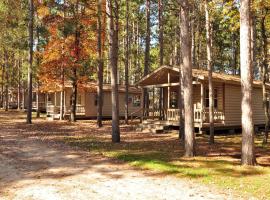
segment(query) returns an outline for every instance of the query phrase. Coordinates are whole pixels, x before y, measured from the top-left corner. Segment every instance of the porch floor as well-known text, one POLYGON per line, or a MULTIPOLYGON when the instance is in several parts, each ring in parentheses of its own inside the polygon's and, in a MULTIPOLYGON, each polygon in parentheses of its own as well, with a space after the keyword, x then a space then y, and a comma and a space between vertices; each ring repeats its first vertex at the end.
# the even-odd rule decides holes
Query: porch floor
MULTIPOLYGON (((179 126, 179 121, 169 120, 160 120, 150 119, 146 119, 148 120, 144 120, 143 123, 150 123, 158 125, 176 126, 179 126)), ((224 127, 226 126, 222 123, 215 123, 215 127, 224 127)), ((200 128, 201 126, 201 124, 196 122, 194 124, 195 129, 196 128, 200 128)), ((206 128, 209 127, 209 123, 203 123, 203 124, 202 128, 206 128)))

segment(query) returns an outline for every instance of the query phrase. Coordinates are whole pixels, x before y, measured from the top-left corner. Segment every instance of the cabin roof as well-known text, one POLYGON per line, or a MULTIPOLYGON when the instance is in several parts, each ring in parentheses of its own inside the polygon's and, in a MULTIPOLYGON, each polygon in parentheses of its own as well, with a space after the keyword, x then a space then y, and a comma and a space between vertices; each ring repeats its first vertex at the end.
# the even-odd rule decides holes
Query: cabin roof
MULTIPOLYGON (((179 67, 162 66, 146 76, 140 80, 137 84, 138 85, 142 87, 149 86, 159 85, 161 84, 168 83, 168 72, 170 75, 170 83, 175 83, 179 82, 179 72, 180 67, 179 67)), ((223 73, 222 73, 212 72, 213 82, 218 82, 232 84, 237 85, 241 85, 241 80, 240 76, 236 75, 230 75, 223 73)), ((199 69, 192 69, 192 74, 194 82, 195 81, 203 82, 204 81, 208 81, 208 71, 199 69)), ((260 87, 262 86, 262 82, 257 80, 253 80, 254 87, 260 87)), ((267 84, 267 87, 270 88, 270 84, 267 84)))
MULTIPOLYGON (((43 92, 48 92, 50 93, 62 91, 61 90, 62 87, 60 83, 53 83, 49 85, 45 85, 41 86, 40 90, 43 92)), ((79 90, 83 90, 91 92, 97 92, 98 87, 97 83, 93 82, 86 82, 88 83, 78 84, 78 88, 79 90)), ((130 85, 129 88, 129 93, 133 93, 138 94, 142 92, 141 88, 136 87, 138 86, 130 85)), ((111 85, 109 84, 103 84, 103 88, 104 92, 111 92, 111 85)), ((120 93, 124 93, 125 91, 125 85, 118 85, 118 90, 120 93)), ((72 85, 70 81, 66 82, 65 83, 65 88, 72 88, 72 85)))

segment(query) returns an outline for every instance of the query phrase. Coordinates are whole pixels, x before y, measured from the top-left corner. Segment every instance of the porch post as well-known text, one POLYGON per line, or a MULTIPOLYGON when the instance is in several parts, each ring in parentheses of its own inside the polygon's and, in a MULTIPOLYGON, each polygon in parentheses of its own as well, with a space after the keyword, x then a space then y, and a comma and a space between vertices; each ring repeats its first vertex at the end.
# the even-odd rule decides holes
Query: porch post
POLYGON ((48 94, 50 93, 46 92, 45 99, 46 113, 48 113, 48 94))
POLYGON ((60 98, 60 120, 63 120, 64 110, 64 92, 62 87, 60 98))
MULTIPOLYGON (((64 103, 63 107, 64 113, 62 114, 66 115, 64 114, 67 112, 66 107, 67 109, 66 95, 66 91, 65 90, 63 91, 64 95, 64 103)), ((63 116, 63 117, 64 117, 64 116, 63 116)))
MULTIPOLYGON (((204 85, 205 84, 201 83, 201 113, 200 111, 201 115, 200 113, 201 117, 200 115, 201 119, 201 123, 200 127, 201 125, 200 130, 202 128, 204 120, 203 117, 204 119, 204 114, 203 113, 205 109, 204 100, 205 97, 203 96, 205 96, 204 91, 204 85)), ((200 131, 201 133, 201 130, 200 131)))
POLYGON ((152 90, 153 94, 153 100, 152 98, 153 102, 153 111, 155 108, 155 87, 153 87, 153 92, 152 90))
POLYGON ((170 73, 168 73, 168 92, 167 99, 168 97, 167 102, 167 109, 170 109, 170 73))
POLYGON ((160 86, 159 91, 159 109, 160 121, 162 118, 162 109, 163 111, 162 105, 162 101, 163 97, 161 96, 163 96, 162 93, 162 89, 160 86))
POLYGON ((55 103, 54 101, 55 108, 57 105, 57 92, 54 93, 55 103))

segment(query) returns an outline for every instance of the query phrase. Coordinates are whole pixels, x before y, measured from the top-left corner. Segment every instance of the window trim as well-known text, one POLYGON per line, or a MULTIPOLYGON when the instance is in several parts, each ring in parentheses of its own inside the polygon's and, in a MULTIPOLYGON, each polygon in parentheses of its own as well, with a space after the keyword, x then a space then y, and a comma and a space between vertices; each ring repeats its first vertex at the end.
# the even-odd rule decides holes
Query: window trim
MULTIPOLYGON (((213 95, 214 97, 213 96, 214 109, 218 109, 218 88, 213 88, 214 93, 213 95)), ((205 90, 204 102, 204 106, 205 108, 209 108, 209 90, 207 87, 205 90), (208 105, 207 107, 207 103, 208 101, 208 105)))

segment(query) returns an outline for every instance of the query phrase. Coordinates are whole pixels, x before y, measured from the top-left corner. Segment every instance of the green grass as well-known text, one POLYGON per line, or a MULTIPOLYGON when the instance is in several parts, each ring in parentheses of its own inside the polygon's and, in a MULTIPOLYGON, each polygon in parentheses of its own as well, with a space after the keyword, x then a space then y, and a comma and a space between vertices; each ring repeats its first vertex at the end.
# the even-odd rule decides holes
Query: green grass
MULTIPOLYGON (((126 137, 122 143, 118 144, 112 144, 108 138, 100 138, 96 136, 87 136, 70 138, 66 138, 66 143, 76 146, 95 152, 101 153, 106 156, 126 162, 133 166, 144 169, 150 170, 157 173, 171 174, 177 177, 191 179, 205 184, 212 185, 222 189, 230 189, 241 195, 247 196, 251 195, 261 199, 270 199, 270 168, 261 166, 251 167, 244 167, 240 166, 240 148, 241 140, 240 136, 220 136, 215 139, 217 143, 213 148, 207 145, 206 138, 202 137, 197 139, 197 145, 201 147, 197 151, 201 151, 198 157, 192 158, 182 158, 183 150, 177 139, 176 135, 168 137, 161 137, 155 136, 154 141, 152 137, 147 136, 142 139, 141 136, 132 135, 131 137, 126 137), (208 154, 209 148, 214 155, 208 154), (227 151, 229 153, 223 153, 227 151)), ((260 156, 258 162, 267 166, 270 162, 269 149, 269 145, 261 146, 261 137, 256 140, 257 149, 259 149, 260 156)))

